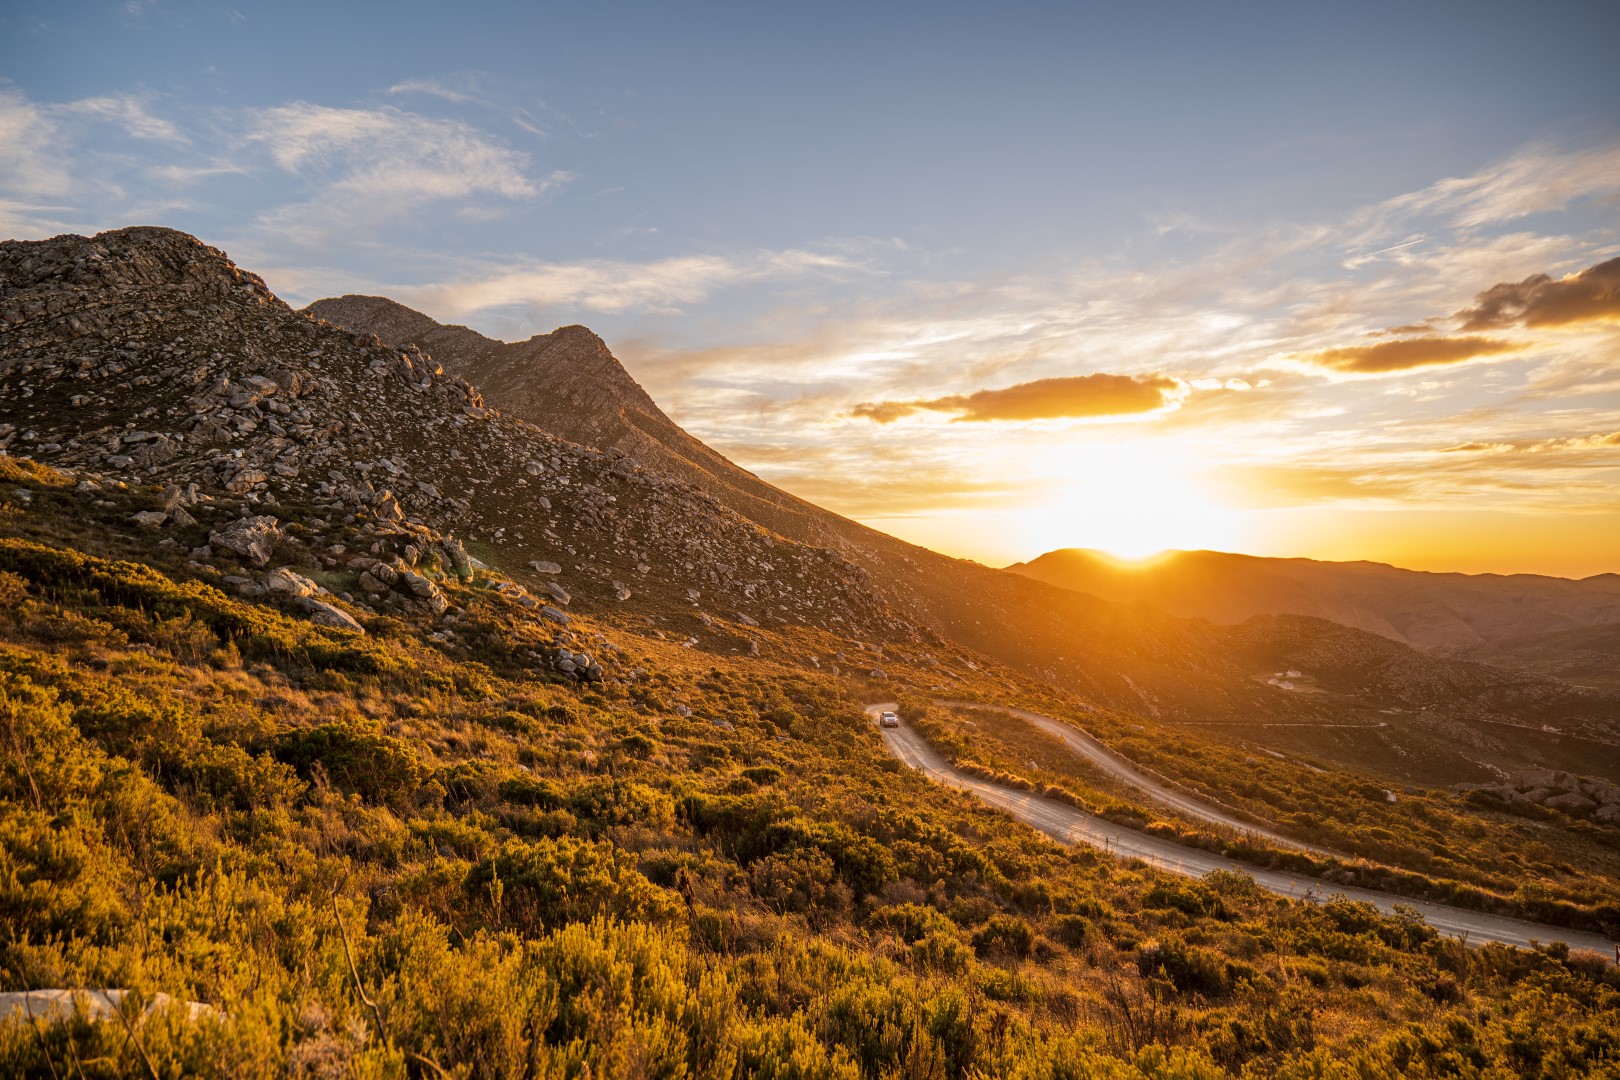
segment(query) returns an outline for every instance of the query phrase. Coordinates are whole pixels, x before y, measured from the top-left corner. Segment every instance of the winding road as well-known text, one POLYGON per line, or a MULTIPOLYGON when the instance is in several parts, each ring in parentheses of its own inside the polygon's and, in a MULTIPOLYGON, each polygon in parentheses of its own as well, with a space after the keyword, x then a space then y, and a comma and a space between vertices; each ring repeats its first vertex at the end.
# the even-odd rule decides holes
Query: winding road
MULTIPOLYGON (((1124 827, 1035 794, 1009 788, 957 771, 910 726, 879 729, 888 749, 897 759, 939 783, 966 791, 1063 843, 1085 843, 1124 858, 1134 858, 1161 869, 1191 876, 1201 876, 1220 869, 1246 874, 1261 887, 1280 895, 1301 899, 1341 895, 1353 901, 1365 901, 1392 915, 1397 905, 1416 911, 1437 931, 1476 944, 1492 942, 1521 947, 1562 941, 1573 949, 1595 951, 1612 960, 1620 944, 1602 935, 1545 925, 1354 887, 1337 885, 1295 873, 1264 869, 1124 827)), ((869 716, 897 708, 893 702, 865 706, 869 716)))
POLYGON ((942 705, 958 708, 996 712, 1023 720, 1062 741, 1072 752, 1088 761, 1110 776, 1139 791, 1161 806, 1180 812, 1194 819, 1225 826, 1284 848, 1324 855, 1331 853, 1243 819, 1230 809, 1213 805, 1145 773, 1089 735, 1057 719, 1019 708, 958 701, 940 701, 942 705))

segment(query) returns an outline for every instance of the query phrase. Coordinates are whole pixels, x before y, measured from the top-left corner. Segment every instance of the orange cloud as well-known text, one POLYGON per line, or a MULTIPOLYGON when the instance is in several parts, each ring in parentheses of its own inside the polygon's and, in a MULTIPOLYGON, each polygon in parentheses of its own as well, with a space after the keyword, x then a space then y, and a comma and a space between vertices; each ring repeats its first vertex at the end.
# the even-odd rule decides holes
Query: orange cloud
POLYGON ((1477 295, 1475 306, 1456 313, 1463 332, 1496 329, 1516 325, 1528 327, 1555 327, 1590 321, 1610 321, 1620 319, 1620 257, 1590 267, 1571 276, 1556 280, 1545 274, 1536 274, 1517 283, 1501 283, 1477 295))
POLYGON ((1522 344, 1487 337, 1427 335, 1423 337, 1387 341, 1369 345, 1334 348, 1306 355, 1300 359, 1311 366, 1340 373, 1373 375, 1393 373, 1426 367, 1449 365, 1522 349, 1522 344))
POLYGON ((1184 386, 1177 380, 1163 375, 1133 376, 1098 373, 1084 376, 1043 379, 998 389, 987 389, 964 395, 954 395, 928 400, 874 402, 857 405, 850 414, 885 424, 922 410, 956 413, 955 421, 1006 421, 1134 415, 1155 411, 1176 400, 1184 386))
POLYGON ((1494 453, 1510 451, 1514 449, 1513 444, 1504 442, 1491 442, 1472 441, 1441 448, 1439 452, 1444 453, 1494 453))
POLYGON ((1485 442, 1473 441, 1441 448, 1440 453, 1520 453, 1545 454, 1560 451, 1575 451, 1620 449, 1620 431, 1609 433, 1599 433, 1586 436, 1557 437, 1531 441, 1509 442, 1485 442))

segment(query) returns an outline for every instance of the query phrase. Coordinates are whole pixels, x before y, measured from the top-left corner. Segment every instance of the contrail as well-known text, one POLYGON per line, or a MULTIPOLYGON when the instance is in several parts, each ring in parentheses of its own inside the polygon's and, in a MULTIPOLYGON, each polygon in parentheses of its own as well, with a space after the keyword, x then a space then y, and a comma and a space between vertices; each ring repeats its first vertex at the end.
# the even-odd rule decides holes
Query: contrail
POLYGON ((1393 246, 1360 255, 1355 257, 1358 260, 1370 258, 1374 256, 1410 247, 1425 242, 1428 238, 1425 236, 1393 246))

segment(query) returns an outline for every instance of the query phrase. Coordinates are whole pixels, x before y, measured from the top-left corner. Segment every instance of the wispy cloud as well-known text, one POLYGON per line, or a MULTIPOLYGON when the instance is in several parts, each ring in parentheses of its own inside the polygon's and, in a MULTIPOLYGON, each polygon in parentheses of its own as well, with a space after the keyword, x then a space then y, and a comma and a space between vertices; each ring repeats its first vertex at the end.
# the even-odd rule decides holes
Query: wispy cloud
POLYGON ((428 78, 412 78, 404 80, 389 87, 387 92, 392 95, 409 94, 419 94, 434 97, 457 104, 487 104, 486 98, 469 88, 455 88, 442 81, 428 78))
POLYGON ((1512 442, 1487 442, 1473 441, 1443 448, 1438 452, 1450 454, 1486 454, 1519 453, 1537 455, 1566 452, 1620 449, 1620 431, 1581 436, 1556 437, 1512 442))
POLYGON ((61 224, 73 211, 72 202, 76 185, 69 156, 64 152, 59 126, 49 113, 20 92, 0 87, 0 235, 8 237, 44 235, 60 230, 61 224))
POLYGON ((337 108, 301 102, 264 110, 252 117, 244 145, 263 147, 276 167, 300 177, 312 191, 309 200, 277 208, 262 220, 300 243, 319 243, 358 226, 370 227, 399 218, 426 203, 492 196, 508 200, 531 199, 558 191, 574 177, 560 169, 537 179, 529 176, 530 158, 464 123, 432 118, 393 108, 337 108))
POLYGON ((132 138, 186 146, 191 141, 173 122, 154 113, 151 107, 151 98, 129 94, 116 94, 82 99, 55 107, 55 111, 62 115, 92 119, 116 125, 132 138))
POLYGON ((1537 213, 1560 210, 1584 198, 1620 194, 1620 144, 1564 152, 1545 144, 1528 147, 1502 161, 1465 177, 1447 178, 1421 190, 1384 202, 1379 209, 1384 215, 1435 212, 1443 215, 1454 227, 1473 228, 1511 221, 1537 213))
POLYGON ((472 314, 510 308, 580 308, 605 314, 637 309, 652 313, 672 313, 705 299, 721 288, 747 283, 817 274, 870 273, 868 266, 846 255, 794 249, 686 256, 642 262, 595 260, 566 263, 523 262, 513 269, 475 271, 457 282, 400 287, 397 291, 409 301, 441 317, 460 318, 472 314))

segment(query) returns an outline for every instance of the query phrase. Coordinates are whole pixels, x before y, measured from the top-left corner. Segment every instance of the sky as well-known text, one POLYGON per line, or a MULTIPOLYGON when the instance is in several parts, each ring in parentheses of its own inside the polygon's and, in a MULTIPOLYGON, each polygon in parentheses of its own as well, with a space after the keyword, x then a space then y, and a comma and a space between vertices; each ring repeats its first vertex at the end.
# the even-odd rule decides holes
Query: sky
POLYGON ((224 250, 295 306, 338 293, 376 293, 510 341, 575 322, 590 325, 677 422, 767 481, 901 537, 997 566, 1072 545, 1139 557, 1167 547, 1388 562, 1419 569, 1577 576, 1620 571, 1620 10, 1614 3, 1092 4, 215 3, 208 0, 11 1, 0 9, 0 236, 27 239, 148 223, 181 228, 224 250))

